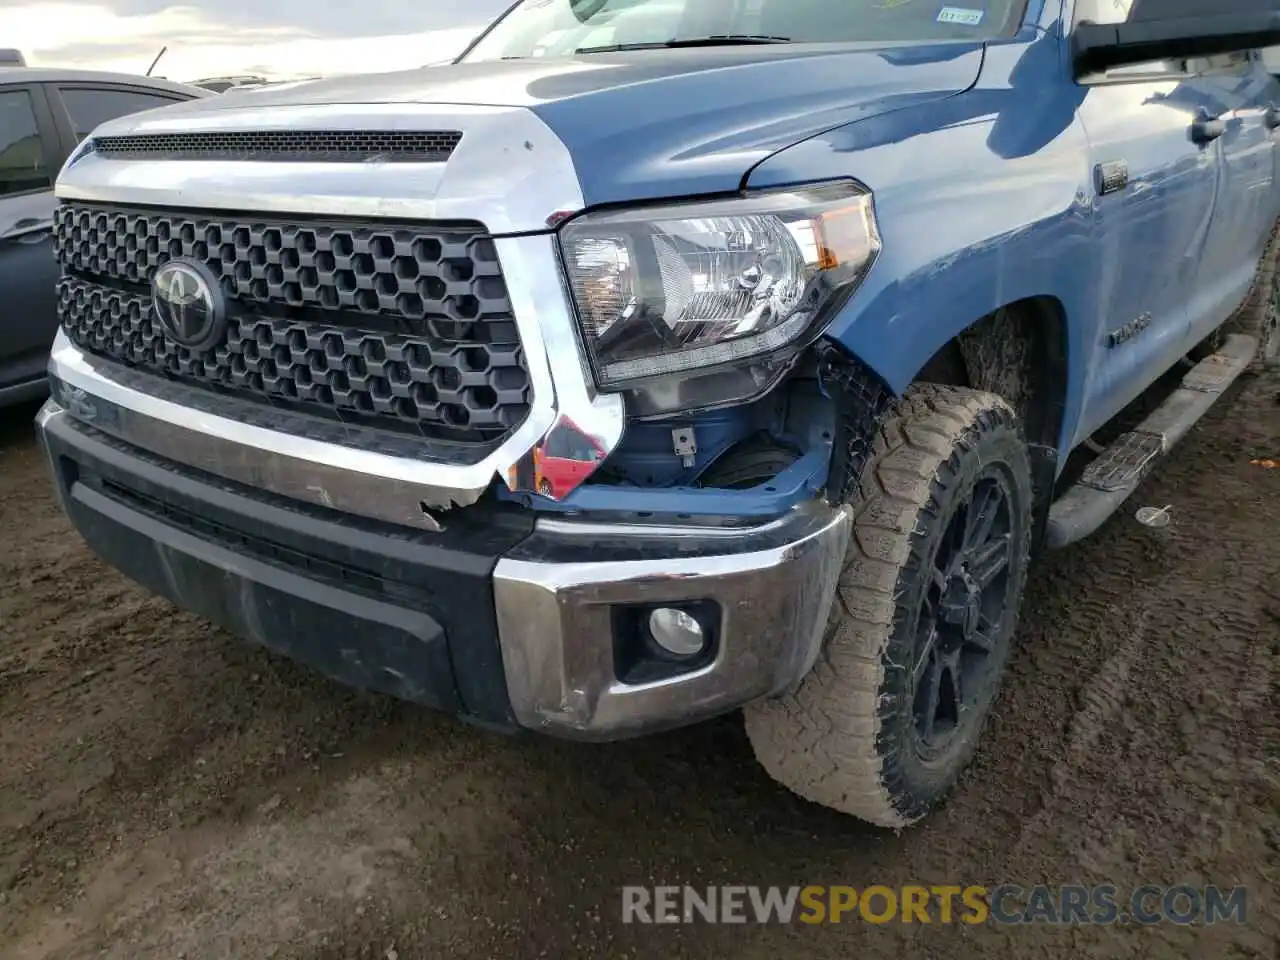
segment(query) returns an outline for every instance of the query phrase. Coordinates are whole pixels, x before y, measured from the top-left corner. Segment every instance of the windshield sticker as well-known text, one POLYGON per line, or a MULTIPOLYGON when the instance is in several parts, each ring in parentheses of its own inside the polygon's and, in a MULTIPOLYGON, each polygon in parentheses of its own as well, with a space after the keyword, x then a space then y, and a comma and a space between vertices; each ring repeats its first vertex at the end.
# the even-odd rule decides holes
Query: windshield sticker
POLYGON ((943 8, 938 15, 937 22, 970 26, 980 26, 985 16, 984 10, 948 6, 943 8))

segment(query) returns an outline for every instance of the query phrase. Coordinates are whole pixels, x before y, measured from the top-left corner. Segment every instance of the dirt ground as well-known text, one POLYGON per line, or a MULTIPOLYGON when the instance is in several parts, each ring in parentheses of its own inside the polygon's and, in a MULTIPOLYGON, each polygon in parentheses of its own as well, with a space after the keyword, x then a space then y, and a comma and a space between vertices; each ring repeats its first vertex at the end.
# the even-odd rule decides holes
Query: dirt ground
POLYGON ((1280 473, 1249 462, 1280 454, 1280 377, 1250 380, 1224 401, 1118 519, 1088 543, 1046 560, 1035 575, 1010 675, 979 759, 946 809, 903 835, 879 832, 795 799, 756 769, 738 717, 639 742, 597 747, 490 735, 407 705, 351 692, 236 640, 136 589, 86 551, 56 508, 30 428, 31 407, 0 414, 0 955, 7 957, 734 957, 1280 958, 1280 473), (645 927, 620 923, 620 887, 625 884, 880 884, 995 883, 1244 884, 1250 891, 1248 923, 1196 927, 1018 928, 881 925, 645 927), (1174 505, 1175 526, 1155 533, 1130 518, 1139 504, 1174 505))

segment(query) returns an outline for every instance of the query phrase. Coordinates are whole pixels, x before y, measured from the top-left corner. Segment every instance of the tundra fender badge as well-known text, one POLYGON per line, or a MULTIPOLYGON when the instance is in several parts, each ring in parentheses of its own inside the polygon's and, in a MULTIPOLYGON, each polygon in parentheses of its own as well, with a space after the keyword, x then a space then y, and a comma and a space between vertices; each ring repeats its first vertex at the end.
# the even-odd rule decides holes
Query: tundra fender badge
POLYGON ((1107 342, 1108 347, 1113 348, 1120 346, 1134 339, 1151 325, 1153 319, 1151 313, 1144 313, 1108 335, 1107 342))

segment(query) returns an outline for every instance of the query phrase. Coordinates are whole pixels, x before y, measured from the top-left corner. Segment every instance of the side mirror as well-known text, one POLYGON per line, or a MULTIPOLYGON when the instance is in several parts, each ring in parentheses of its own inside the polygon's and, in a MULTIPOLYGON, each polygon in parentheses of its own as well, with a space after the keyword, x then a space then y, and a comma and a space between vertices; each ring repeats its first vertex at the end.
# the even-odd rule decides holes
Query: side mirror
POLYGON ((1133 0, 1127 20, 1120 23, 1100 24, 1084 20, 1076 25, 1072 37, 1073 60, 1078 73, 1090 73, 1114 67, 1162 60, 1209 56, 1280 44, 1280 8, 1275 0, 1133 0))

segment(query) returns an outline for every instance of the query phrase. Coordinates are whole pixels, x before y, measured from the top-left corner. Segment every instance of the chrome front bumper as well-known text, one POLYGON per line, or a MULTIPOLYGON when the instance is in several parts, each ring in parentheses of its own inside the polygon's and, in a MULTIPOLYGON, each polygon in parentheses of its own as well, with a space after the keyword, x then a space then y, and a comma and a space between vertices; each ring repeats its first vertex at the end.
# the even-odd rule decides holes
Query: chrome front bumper
POLYGON ((719 530, 544 522, 531 538, 499 562, 494 577, 498 625, 508 690, 518 722, 524 727, 566 737, 601 740, 616 739, 696 722, 789 689, 808 673, 818 655, 851 531, 851 513, 815 501, 768 525, 749 529, 719 530), (621 607, 673 605, 697 601, 712 601, 720 611, 719 644, 712 661, 696 671, 645 685, 621 682, 613 654, 614 611, 621 607))

